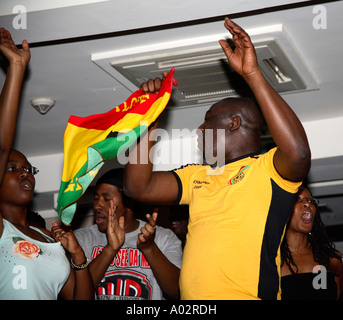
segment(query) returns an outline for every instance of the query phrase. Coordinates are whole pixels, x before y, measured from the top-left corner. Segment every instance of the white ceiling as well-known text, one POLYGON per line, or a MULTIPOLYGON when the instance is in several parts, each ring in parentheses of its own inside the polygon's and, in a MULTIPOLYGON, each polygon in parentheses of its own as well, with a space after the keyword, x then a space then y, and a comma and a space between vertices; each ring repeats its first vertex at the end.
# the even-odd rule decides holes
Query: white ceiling
MULTIPOLYGON (((23 0, 19 2, 27 11, 27 29, 15 29, 12 24, 19 13, 12 13, 18 1, 2 0, 0 4, 0 26, 7 28, 11 33, 16 43, 21 43, 22 39, 27 39, 31 46, 32 55, 22 96, 15 146, 29 157, 37 157, 63 153, 63 133, 70 115, 85 116, 106 111, 124 101, 131 93, 109 74, 105 72, 90 59, 92 55, 105 52, 186 39, 195 37, 216 35, 225 32, 223 25, 223 17, 227 15, 246 29, 250 29, 277 24, 282 24, 304 63, 318 84, 319 90, 283 95, 303 122, 313 123, 343 116, 343 73, 342 60, 343 54, 342 31, 343 1, 326 2, 269 0, 257 1, 251 0, 239 1, 215 0, 210 2, 206 0, 143 1, 131 0, 122 1, 76 0, 72 1, 62 0, 49 1, 35 0, 23 0), (45 115, 39 114, 30 104, 30 99, 41 96, 56 99, 56 105, 45 115), (316 5, 322 5, 326 11, 327 25, 325 29, 314 29, 313 22, 318 14, 313 11, 316 5)), ((205 112, 209 106, 168 111, 165 128, 185 128, 194 129, 201 123, 205 112)), ((4 81, 5 73, 0 71, 0 84, 4 81)), ((319 126, 324 133, 327 128, 319 126)))
MULTIPOLYGON (((285 97, 303 121, 308 121, 343 116, 342 100, 343 72, 341 61, 343 50, 341 39, 343 6, 341 1, 324 4, 327 10, 327 30, 314 30, 312 23, 315 15, 312 11, 314 6, 307 1, 309 5, 287 10, 277 10, 276 5, 282 5, 293 1, 235 1, 231 4, 227 1, 214 1, 209 5, 209 1, 177 1, 169 2, 143 1, 130 1, 109 1, 37 11, 27 13, 27 29, 13 29, 12 22, 17 14, 0 16, 0 24, 11 31, 16 42, 20 43, 23 39, 27 39, 31 45, 32 58, 29 66, 27 79, 23 92, 15 146, 28 156, 61 153, 63 149, 62 137, 68 118, 71 114, 83 116, 106 111, 110 108, 124 101, 130 94, 120 83, 104 72, 91 61, 92 54, 186 38, 203 36, 225 32, 222 16, 243 12, 248 16, 234 19, 246 29, 282 23, 320 87, 320 91, 286 95, 285 97), (41 115, 29 105, 31 98, 48 96, 56 100, 56 105, 45 115, 41 115), (272 6, 276 8, 266 13, 258 9, 272 6)), ((196 115, 192 109, 175 111, 167 125, 194 129, 201 122, 205 110, 198 110, 196 115), (191 116, 184 116, 190 112, 191 116)), ((0 12, 9 12, 15 1, 1 1, 0 12)), ((39 4, 47 4, 43 1, 27 1, 20 2, 30 11, 29 3, 35 4, 36 11, 39 4)), ((52 7, 64 5, 66 1, 49 1, 52 7)), ((67 1, 74 4, 86 1, 67 1)), ((1 73, 1 83, 5 74, 1 73)))

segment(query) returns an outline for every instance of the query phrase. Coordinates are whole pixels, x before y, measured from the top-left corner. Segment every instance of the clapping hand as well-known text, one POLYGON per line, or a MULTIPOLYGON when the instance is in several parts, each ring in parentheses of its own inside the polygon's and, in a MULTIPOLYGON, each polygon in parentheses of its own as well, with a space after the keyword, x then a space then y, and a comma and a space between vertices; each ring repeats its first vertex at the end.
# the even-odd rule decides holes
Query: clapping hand
POLYGON ((55 241, 60 242, 61 242, 63 248, 73 255, 78 253, 82 251, 82 249, 77 240, 74 234, 71 230, 67 231, 63 230, 57 223, 58 222, 53 222, 52 226, 51 233, 55 241))
POLYGON ((117 251, 121 247, 124 242, 125 238, 124 222, 124 216, 120 216, 117 220, 116 213, 116 205, 115 205, 113 200, 111 200, 110 205, 108 216, 107 230, 107 234, 108 244, 111 248, 113 251, 117 251))
POLYGON ((145 226, 140 229, 141 233, 138 235, 137 246, 140 250, 143 250, 147 248, 154 242, 155 232, 155 228, 158 215, 158 211, 159 210, 155 209, 152 215, 148 214, 146 216, 148 220, 148 222, 145 226))

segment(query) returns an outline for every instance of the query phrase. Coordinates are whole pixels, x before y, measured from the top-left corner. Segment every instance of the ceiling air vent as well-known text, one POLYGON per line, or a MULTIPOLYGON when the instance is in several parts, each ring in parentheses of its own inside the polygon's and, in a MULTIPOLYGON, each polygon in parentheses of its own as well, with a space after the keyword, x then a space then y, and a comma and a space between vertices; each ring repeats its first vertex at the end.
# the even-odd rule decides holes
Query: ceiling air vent
MULTIPOLYGON (((131 91, 136 90, 142 82, 152 78, 161 76, 162 72, 175 68, 174 78, 178 81, 178 86, 174 88, 169 108, 184 107, 213 102, 229 96, 244 96, 250 93, 244 81, 231 68, 218 42, 224 35, 215 35, 212 40, 198 38, 194 39, 184 40, 182 46, 176 42, 172 43, 161 43, 157 50, 156 46, 135 48, 110 53, 96 54, 91 57, 93 61, 110 74, 131 91)), ((317 89, 317 85, 286 36, 282 26, 277 25, 271 33, 272 27, 267 28, 269 32, 258 32, 251 30, 250 34, 254 43, 260 68, 270 83, 277 92, 282 93, 317 89)))

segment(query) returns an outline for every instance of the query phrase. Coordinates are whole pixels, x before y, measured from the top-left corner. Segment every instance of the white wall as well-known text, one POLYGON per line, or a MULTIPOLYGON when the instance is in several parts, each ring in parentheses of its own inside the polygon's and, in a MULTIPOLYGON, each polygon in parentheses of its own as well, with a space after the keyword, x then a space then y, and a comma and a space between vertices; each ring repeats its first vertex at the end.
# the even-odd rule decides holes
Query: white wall
POLYGON ((307 133, 311 149, 312 155, 312 159, 316 159, 339 156, 343 156, 343 117, 338 118, 302 123, 307 133))

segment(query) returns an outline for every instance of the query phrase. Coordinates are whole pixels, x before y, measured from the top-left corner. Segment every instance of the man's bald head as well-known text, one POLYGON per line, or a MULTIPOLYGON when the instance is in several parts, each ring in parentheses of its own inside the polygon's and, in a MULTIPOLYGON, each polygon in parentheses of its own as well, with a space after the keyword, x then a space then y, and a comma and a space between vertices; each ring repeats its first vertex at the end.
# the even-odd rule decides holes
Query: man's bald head
POLYGON ((241 120, 240 126, 246 129, 255 131, 259 133, 261 132, 263 125, 263 118, 260 110, 256 103, 252 99, 248 98, 225 98, 212 106, 211 109, 219 109, 221 113, 224 118, 231 118, 239 116, 241 120))

